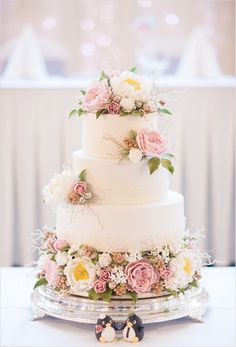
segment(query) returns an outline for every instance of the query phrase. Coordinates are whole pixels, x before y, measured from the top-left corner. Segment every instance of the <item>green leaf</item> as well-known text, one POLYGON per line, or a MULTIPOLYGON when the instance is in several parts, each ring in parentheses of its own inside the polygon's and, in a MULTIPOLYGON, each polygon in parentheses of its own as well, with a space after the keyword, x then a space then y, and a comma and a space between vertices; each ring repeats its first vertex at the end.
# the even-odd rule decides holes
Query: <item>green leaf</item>
POLYGON ((136 140, 137 134, 137 132, 133 130, 130 130, 129 134, 131 139, 136 140))
POLYGON ((109 302, 111 301, 112 289, 108 288, 105 292, 100 294, 100 296, 103 300, 105 302, 109 302))
POLYGON ((137 116, 142 117, 144 116, 144 111, 142 110, 135 110, 137 111, 132 111, 131 115, 133 116, 137 116))
POLYGON ((198 283, 196 279, 193 279, 193 281, 189 283, 189 286, 198 288, 198 283))
POLYGON ((86 94, 86 91, 84 90, 80 90, 81 94, 84 95, 86 94))
POLYGON ((86 177, 86 169, 85 169, 81 171, 79 175, 79 177, 80 181, 85 181, 86 177))
POLYGON ((148 160, 148 165, 150 174, 154 173, 158 168, 160 164, 161 161, 160 160, 158 157, 154 157, 148 160))
POLYGON ((134 303, 136 303, 138 298, 137 293, 133 291, 131 292, 132 291, 128 291, 127 293, 132 299, 134 303))
POLYGON ((100 80, 107 79, 109 79, 109 77, 103 70, 100 77, 100 80))
POLYGON ((99 255, 98 253, 94 259, 92 259, 93 264, 95 264, 95 266, 99 259, 99 255))
POLYGON ((166 288, 167 293, 168 292, 175 297, 177 296, 177 292, 176 291, 169 288, 166 288))
POLYGON ((137 68, 135 67, 133 67, 129 69, 129 71, 135 73, 137 68))
POLYGON ((62 252, 68 252, 70 248, 69 246, 66 246, 62 248, 61 251, 62 252))
POLYGON ((165 153, 165 156, 172 158, 176 157, 172 154, 170 153, 169 153, 165 153))
POLYGON ((73 116, 77 115, 79 117, 83 114, 87 112, 80 108, 77 110, 75 109, 70 112, 69 117, 70 118, 73 116))
POLYGON ((94 288, 91 288, 88 293, 89 297, 89 299, 94 300, 98 300, 99 298, 99 294, 95 292, 94 288))
POLYGON ((85 111, 80 108, 80 109, 77 110, 77 111, 79 118, 82 114, 87 113, 85 111))
POLYGON ((174 168, 170 160, 162 158, 161 161, 162 166, 165 167, 172 175, 174 172, 174 168))
POLYGON ((43 277, 39 279, 35 284, 33 288, 34 289, 35 289, 40 286, 43 285, 49 284, 48 283, 48 282, 45 277, 43 277))
POLYGON ((128 156, 129 154, 129 148, 124 148, 121 150, 121 154, 124 156, 128 156))
POLYGON ((183 295, 185 293, 185 289, 183 288, 179 288, 179 290, 183 295))
POLYGON ((119 115, 122 116, 127 116, 130 115, 121 109, 119 111, 119 115))
POLYGON ((106 113, 108 111, 105 109, 103 109, 96 112, 96 119, 98 119, 101 115, 106 113))
POLYGON ((73 109, 69 114, 69 118, 74 117, 72 116, 78 115, 78 110, 77 109, 73 109))
POLYGON ((157 112, 158 111, 160 113, 169 114, 167 115, 172 115, 172 114, 168 109, 164 108, 158 108, 157 112))

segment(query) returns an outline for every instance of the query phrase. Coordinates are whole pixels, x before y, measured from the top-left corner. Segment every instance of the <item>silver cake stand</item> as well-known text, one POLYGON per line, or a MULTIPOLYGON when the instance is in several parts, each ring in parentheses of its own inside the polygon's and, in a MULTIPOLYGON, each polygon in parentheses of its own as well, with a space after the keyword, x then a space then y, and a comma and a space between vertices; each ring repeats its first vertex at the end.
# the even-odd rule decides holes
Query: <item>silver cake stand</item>
POLYGON ((101 313, 112 316, 113 319, 118 322, 125 321, 130 313, 135 313, 142 319, 145 324, 150 323, 162 322, 184 317, 188 316, 198 321, 203 322, 203 316, 206 310, 206 305, 209 297, 207 292, 203 287, 187 289, 184 294, 181 294, 176 297, 167 293, 161 296, 140 298, 135 305, 129 298, 121 298, 113 299, 109 304, 99 300, 95 301, 89 299, 85 297, 59 294, 45 285, 36 289, 32 294, 31 298, 33 310, 33 319, 37 319, 42 318, 47 315, 66 320, 82 323, 94 324, 101 313))

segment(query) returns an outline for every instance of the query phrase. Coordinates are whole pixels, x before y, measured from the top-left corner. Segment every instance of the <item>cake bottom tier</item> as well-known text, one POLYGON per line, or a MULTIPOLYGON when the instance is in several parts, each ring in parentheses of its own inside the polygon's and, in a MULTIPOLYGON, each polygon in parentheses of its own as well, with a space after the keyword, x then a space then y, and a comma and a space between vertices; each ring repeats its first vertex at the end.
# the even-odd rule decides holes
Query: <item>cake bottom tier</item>
POLYGON ((132 249, 145 250, 149 250, 155 247, 161 246, 167 243, 178 241, 183 238, 185 227, 183 196, 175 192, 169 192, 167 198, 161 201, 156 203, 137 205, 107 205, 97 204, 73 206, 69 205, 57 207, 57 218, 56 231, 58 239, 63 239, 72 245, 79 246, 82 244, 87 244, 102 252, 125 252, 132 249))

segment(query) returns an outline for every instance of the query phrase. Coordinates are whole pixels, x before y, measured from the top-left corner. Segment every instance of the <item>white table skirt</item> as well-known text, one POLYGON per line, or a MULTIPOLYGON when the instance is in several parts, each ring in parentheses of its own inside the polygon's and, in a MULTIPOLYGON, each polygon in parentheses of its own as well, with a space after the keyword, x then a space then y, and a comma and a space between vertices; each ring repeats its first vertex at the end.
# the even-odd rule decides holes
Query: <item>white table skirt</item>
MULTIPOLYGON (((49 317, 36 321, 32 321, 30 298, 33 283, 32 270, 24 268, 2 268, 1 273, 1 301, 2 305, 1 322, 1 346, 69 346, 83 347, 100 345, 95 338, 94 333, 94 326, 69 322, 49 317)), ((138 344, 145 347, 158 346, 213 346, 235 346, 235 268, 205 268, 203 282, 210 295, 210 299, 206 316, 203 324, 194 321, 188 318, 181 319, 170 322, 159 323, 146 326, 144 340, 138 344)), ((129 346, 131 344, 119 341, 111 344, 106 344, 106 346, 129 346)))

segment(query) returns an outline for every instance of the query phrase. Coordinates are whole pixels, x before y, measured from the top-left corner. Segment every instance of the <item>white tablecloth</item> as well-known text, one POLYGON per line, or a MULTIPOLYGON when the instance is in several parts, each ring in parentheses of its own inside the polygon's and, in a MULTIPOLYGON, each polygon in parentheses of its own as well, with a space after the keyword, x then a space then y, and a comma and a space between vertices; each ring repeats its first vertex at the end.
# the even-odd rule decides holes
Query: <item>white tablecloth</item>
MULTIPOLYGON (((1 284, 2 288, 1 293, 2 314, 1 315, 1 346, 68 346, 84 347, 100 345, 95 338, 92 325, 85 325, 69 322, 48 317, 37 321, 32 321, 31 316, 30 293, 32 289, 33 277, 32 279, 31 269, 17 268, 2 268, 1 275, 2 279, 1 284)), ((173 321, 149 325, 145 327, 145 336, 143 341, 138 345, 148 347, 155 346, 222 346, 235 346, 235 268, 205 268, 203 282, 210 295, 210 299, 207 312, 204 323, 199 323, 187 318, 185 318, 173 321)), ((131 346, 122 341, 110 344, 106 344, 106 346, 131 346)))

